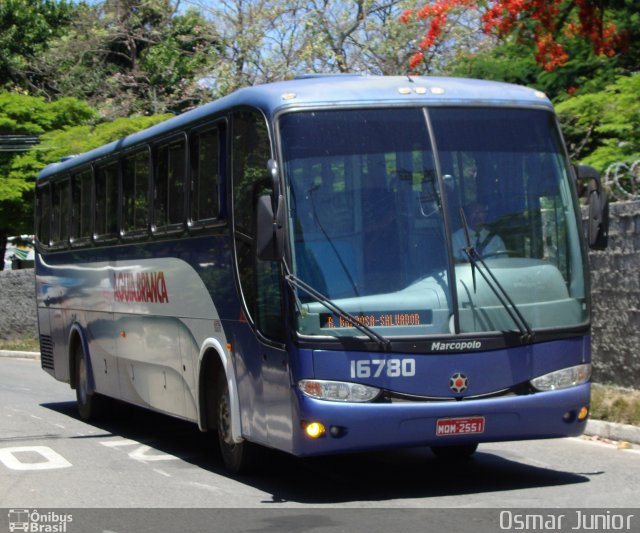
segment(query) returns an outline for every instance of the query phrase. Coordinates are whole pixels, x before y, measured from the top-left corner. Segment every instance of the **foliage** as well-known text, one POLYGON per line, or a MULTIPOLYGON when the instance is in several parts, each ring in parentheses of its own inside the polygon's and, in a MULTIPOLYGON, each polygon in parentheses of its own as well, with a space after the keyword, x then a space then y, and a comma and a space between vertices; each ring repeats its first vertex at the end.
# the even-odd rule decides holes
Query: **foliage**
POLYGON ((604 6, 608 3, 597 0, 439 0, 428 3, 418 10, 406 9, 401 18, 405 22, 416 20, 426 21, 426 34, 419 44, 419 50, 411 57, 410 66, 413 71, 424 61, 425 51, 433 47, 441 36, 450 16, 459 12, 474 9, 482 11, 481 18, 483 32, 488 35, 494 35, 501 39, 514 36, 521 42, 531 43, 535 45, 534 55, 537 63, 550 72, 567 63, 569 56, 563 40, 569 41, 583 39, 591 43, 594 54, 612 57, 622 45, 622 38, 613 22, 607 19, 604 6))
POLYGON ((533 86, 542 89, 539 82, 539 70, 532 55, 512 38, 496 46, 490 43, 472 52, 461 50, 444 69, 449 75, 499 81, 524 85, 533 86))
POLYGON ((402 24, 399 20, 403 4, 417 5, 418 0, 227 0, 216 2, 192 0, 219 31, 221 43, 221 54, 207 78, 214 97, 221 96, 241 87, 289 78, 297 74, 318 73, 339 73, 402 74, 407 72, 407 63, 412 50, 410 42, 419 26, 402 24))
POLYGON ((462 50, 443 69, 449 75, 500 81, 534 87, 546 93, 556 103, 575 95, 600 91, 613 82, 621 72, 616 60, 606 57, 593 55, 588 44, 582 43, 573 43, 568 60, 563 67, 550 72, 543 69, 535 60, 528 47, 521 44, 514 38, 509 38, 497 45, 490 45, 472 53, 462 50))
MULTIPOLYGON (((74 124, 93 120, 96 116, 94 111, 85 103, 72 98, 63 98, 53 103, 46 102, 44 98, 6 92, 0 94, 0 135, 43 135, 57 128, 66 128, 74 124)), ((22 166, 20 161, 22 156, 15 153, 2 151, 0 155, 0 252, 4 253, 4 247, 7 235, 30 234, 32 229, 33 196, 32 192, 35 175, 32 168, 22 166)))
POLYGON ((0 250, 7 235, 32 233, 33 191, 35 177, 45 165, 57 161, 64 156, 84 152, 123 137, 167 119, 170 115, 145 116, 120 119, 95 125, 97 114, 87 103, 67 96, 49 104, 44 98, 12 93, 0 93, 0 135, 26 134, 39 136, 41 142, 33 149, 25 153, 0 152, 0 250))
POLYGON ((597 384, 593 384, 591 394, 591 418, 618 423, 636 425, 640 425, 640 391, 631 389, 624 389, 610 385, 597 384))
MULTIPOLYGON (((107 0, 90 2, 65 0, 0 0, 0 83, 43 98, 18 102, 18 95, 0 94, 0 133, 40 135, 44 141, 39 151, 18 156, 0 153, 0 204, 5 214, 9 197, 14 208, 23 206, 23 191, 31 188, 25 177, 57 157, 96 146, 111 138, 106 130, 118 127, 116 122, 92 127, 98 116, 111 120, 123 116, 177 113, 242 87, 282 79, 304 73, 333 73, 406 74, 411 56, 421 51, 415 71, 499 80, 536 87, 546 92, 558 105, 572 155, 601 168, 610 160, 637 154, 637 101, 631 88, 638 80, 623 82, 621 76, 640 69, 640 11, 635 0, 435 0, 425 4, 425 0, 227 0, 107 0), (75 98, 88 102, 84 109, 75 98), (620 52, 612 58, 614 44, 620 52)), ((10 216, 19 217, 20 209, 10 216)))
POLYGON ((300 3, 308 12, 304 19, 306 22, 304 31, 305 39, 304 47, 305 61, 299 65, 294 65, 295 70, 304 69, 311 72, 359 72, 377 74, 401 74, 407 72, 407 63, 411 50, 409 44, 417 28, 404 25, 398 21, 402 11, 399 0, 384 1, 376 0, 351 0, 350 2, 318 0, 308 0, 300 3))
POLYGON ((39 81, 37 74, 32 70, 32 65, 36 57, 47 49, 52 39, 65 34, 67 28, 75 13, 75 8, 73 3, 63 0, 1 0, 0 5, 0 88, 5 87, 20 88, 29 90, 39 81))
POLYGON ((9 340, 0 339, 0 350, 15 351, 38 353, 40 352, 40 346, 39 339, 35 338, 28 338, 24 339, 9 340))
POLYGON ((42 54, 35 66, 44 81, 39 88, 49 95, 69 95, 89 101, 105 117, 127 116, 134 114, 176 113, 195 106, 205 97, 206 89, 197 82, 207 74, 219 53, 218 37, 214 27, 193 9, 177 13, 177 2, 169 0, 109 0, 101 4, 81 6, 72 26, 64 36, 52 40, 46 53, 42 54))
POLYGON ((18 156, 13 159, 9 168, 9 179, 29 181, 29 177, 37 175, 47 164, 58 161, 63 157, 85 152, 117 140, 168 119, 173 115, 155 115, 153 116, 141 116, 130 118, 119 118, 112 122, 106 122, 95 125, 87 124, 81 124, 48 132, 41 137, 41 144, 39 148, 18 156))
MULTIPOLYGON (((48 103, 41 97, 35 97, 13 93, 0 93, 0 135, 15 134, 41 135, 53 130, 66 128, 74 124, 90 121, 95 118, 95 112, 85 103, 72 98, 63 98, 53 103, 48 103)), ((9 210, 13 213, 25 201, 23 193, 31 189, 35 174, 22 174, 14 168, 17 159, 14 153, 3 152, 0 156, 0 218, 5 210, 9 209, 8 203, 18 203, 9 210)), ((0 220, 0 226, 9 222, 0 220)))
POLYGON ((622 162, 631 163, 640 158, 640 74, 630 76, 620 76, 603 91, 574 97, 557 105, 557 110, 563 129, 571 157, 582 162, 593 166, 603 173, 611 163, 622 162))

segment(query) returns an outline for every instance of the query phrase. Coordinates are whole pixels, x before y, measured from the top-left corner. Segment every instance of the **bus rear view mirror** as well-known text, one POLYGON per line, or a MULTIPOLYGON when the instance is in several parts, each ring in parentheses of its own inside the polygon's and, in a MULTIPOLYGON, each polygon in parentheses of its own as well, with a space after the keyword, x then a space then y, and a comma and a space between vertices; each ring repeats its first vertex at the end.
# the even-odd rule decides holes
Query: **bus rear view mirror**
POLYGON ((607 248, 608 242, 609 216, 609 207, 607 195, 602 189, 600 175, 594 168, 588 165, 576 165, 575 169, 578 180, 588 180, 587 195, 588 193, 588 243, 590 248, 596 250, 603 250, 607 248))
POLYGON ((278 196, 276 203, 276 210, 275 215, 272 203, 272 195, 265 195, 258 196, 256 208, 256 222, 257 226, 256 231, 256 251, 258 259, 264 261, 277 261, 282 257, 283 243, 283 200, 282 196, 278 196))

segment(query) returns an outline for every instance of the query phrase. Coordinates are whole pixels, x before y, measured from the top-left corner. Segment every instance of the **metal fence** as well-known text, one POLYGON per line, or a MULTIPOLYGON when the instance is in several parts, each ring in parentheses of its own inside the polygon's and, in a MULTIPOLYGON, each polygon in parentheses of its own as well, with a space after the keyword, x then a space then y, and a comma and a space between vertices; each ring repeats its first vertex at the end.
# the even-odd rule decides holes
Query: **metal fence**
POLYGON ((607 169, 604 176, 604 185, 609 194, 611 201, 625 201, 640 200, 640 160, 637 160, 630 164, 622 162, 611 164, 607 169))

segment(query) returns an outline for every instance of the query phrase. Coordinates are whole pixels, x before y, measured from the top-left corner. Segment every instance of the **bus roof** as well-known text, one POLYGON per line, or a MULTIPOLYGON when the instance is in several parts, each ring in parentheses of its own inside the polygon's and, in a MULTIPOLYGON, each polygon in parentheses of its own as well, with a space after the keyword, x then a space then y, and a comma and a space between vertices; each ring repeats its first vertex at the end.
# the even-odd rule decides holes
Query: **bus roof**
POLYGON ((544 94, 531 88, 505 83, 459 78, 416 76, 376 76, 349 74, 336 75, 308 75, 292 80, 248 87, 149 128, 80 155, 70 157, 49 165, 39 173, 38 179, 43 179, 55 173, 84 165, 124 149, 159 138, 191 125, 204 122, 233 107, 250 106, 260 109, 268 118, 280 111, 289 108, 351 106, 464 105, 473 106, 488 105, 539 107, 552 108, 551 103, 544 94))

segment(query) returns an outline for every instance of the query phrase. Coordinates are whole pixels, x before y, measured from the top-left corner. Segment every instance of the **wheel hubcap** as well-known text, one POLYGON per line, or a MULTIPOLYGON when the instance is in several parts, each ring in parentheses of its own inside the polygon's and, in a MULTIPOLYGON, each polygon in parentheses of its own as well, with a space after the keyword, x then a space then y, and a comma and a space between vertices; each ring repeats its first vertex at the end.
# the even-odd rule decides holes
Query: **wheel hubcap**
POLYGON ((80 398, 82 403, 86 403, 88 395, 87 382, 87 378, 85 370, 85 364, 83 359, 81 359, 79 365, 79 374, 78 379, 79 377, 78 389, 80 398))
POLYGON ((228 393, 225 393, 220 399, 219 411, 218 426, 218 430, 223 441, 229 446, 233 446, 234 444, 231 434, 231 417, 228 393))

